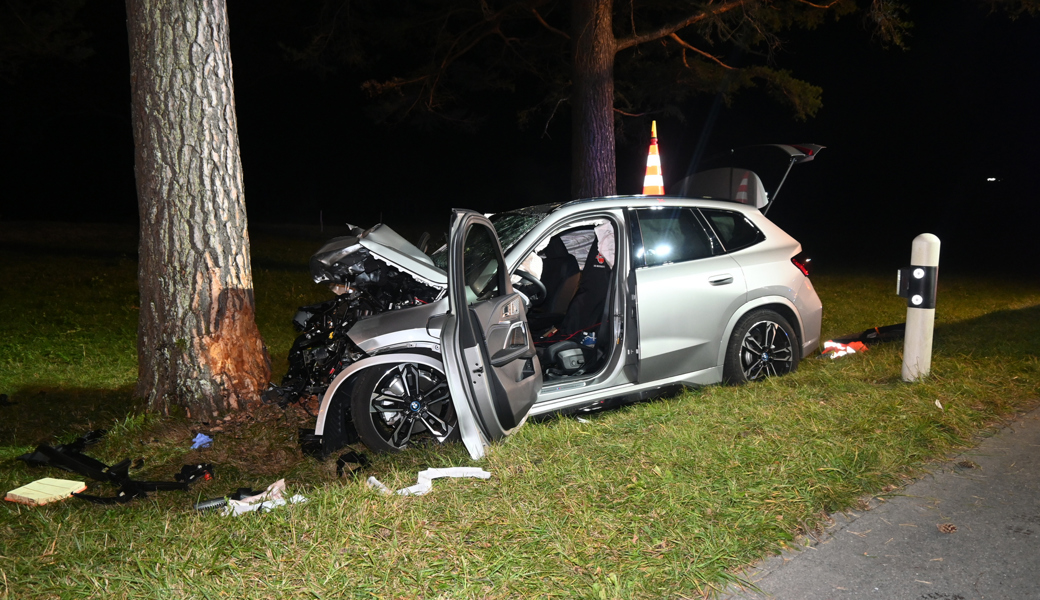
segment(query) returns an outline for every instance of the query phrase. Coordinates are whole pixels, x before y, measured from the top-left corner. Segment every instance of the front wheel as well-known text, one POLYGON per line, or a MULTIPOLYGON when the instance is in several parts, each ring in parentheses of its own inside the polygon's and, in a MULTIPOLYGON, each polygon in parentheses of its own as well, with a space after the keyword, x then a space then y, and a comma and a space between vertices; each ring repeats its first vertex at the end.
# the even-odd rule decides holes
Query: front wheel
POLYGON ((790 373, 796 369, 800 356, 800 347, 793 328, 785 318, 772 310, 763 309, 754 311, 742 317, 733 331, 727 350, 724 368, 724 380, 729 383, 742 383, 790 373))
POLYGON ((401 363, 368 368, 361 374, 353 388, 351 399, 351 414, 353 423, 363 443, 376 452, 398 452, 421 438, 432 438, 441 443, 459 438, 457 417, 449 393, 445 375, 433 367, 415 363, 401 363))

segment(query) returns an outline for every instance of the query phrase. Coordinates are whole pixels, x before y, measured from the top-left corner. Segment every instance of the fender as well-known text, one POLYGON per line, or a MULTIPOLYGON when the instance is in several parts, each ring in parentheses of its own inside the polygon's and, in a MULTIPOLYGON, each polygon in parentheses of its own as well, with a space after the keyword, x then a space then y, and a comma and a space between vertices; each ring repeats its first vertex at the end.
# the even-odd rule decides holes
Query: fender
MULTIPOLYGON (((783 296, 770 295, 755 298, 741 306, 739 310, 734 312, 724 330, 716 365, 724 365, 729 342, 736 324, 744 315, 757 308, 768 305, 781 304, 785 306, 794 314, 796 322, 791 325, 797 328, 800 348, 804 339, 804 328, 800 314, 795 305, 787 298, 783 296)), ((800 350, 804 353, 804 348, 800 350)))
POLYGON ((339 387, 345 383, 358 372, 366 368, 386 364, 392 364, 408 362, 422 364, 436 369, 444 374, 444 367, 441 361, 424 354, 410 353, 389 353, 366 358, 351 364, 337 375, 327 388, 321 403, 315 426, 315 435, 323 435, 325 422, 330 405, 339 387))

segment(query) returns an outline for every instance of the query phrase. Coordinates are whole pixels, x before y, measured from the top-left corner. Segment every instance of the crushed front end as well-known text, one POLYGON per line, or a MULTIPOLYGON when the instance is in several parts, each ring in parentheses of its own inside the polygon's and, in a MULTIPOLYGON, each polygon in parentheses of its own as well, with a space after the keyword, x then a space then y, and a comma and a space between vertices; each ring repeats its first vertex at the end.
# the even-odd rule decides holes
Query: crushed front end
POLYGON ((265 402, 286 406, 301 399, 321 394, 344 367, 366 356, 348 334, 359 320, 381 313, 428 304, 442 298, 446 288, 441 271, 420 251, 383 224, 367 230, 353 229, 351 235, 334 238, 321 247, 310 259, 310 269, 314 283, 325 284, 338 296, 325 302, 299 308, 293 319, 293 326, 301 332, 290 349, 288 357, 289 367, 279 386, 271 386, 262 396, 265 402))

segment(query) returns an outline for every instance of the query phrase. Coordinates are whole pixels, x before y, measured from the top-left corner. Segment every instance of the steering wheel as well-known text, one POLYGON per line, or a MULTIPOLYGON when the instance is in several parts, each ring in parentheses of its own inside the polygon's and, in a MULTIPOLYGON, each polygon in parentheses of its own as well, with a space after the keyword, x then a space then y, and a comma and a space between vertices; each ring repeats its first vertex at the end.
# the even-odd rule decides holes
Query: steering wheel
POLYGON ((528 272, 521 269, 517 269, 514 274, 532 284, 536 289, 535 293, 530 296, 530 303, 531 307, 540 306, 547 298, 547 290, 543 282, 528 272))

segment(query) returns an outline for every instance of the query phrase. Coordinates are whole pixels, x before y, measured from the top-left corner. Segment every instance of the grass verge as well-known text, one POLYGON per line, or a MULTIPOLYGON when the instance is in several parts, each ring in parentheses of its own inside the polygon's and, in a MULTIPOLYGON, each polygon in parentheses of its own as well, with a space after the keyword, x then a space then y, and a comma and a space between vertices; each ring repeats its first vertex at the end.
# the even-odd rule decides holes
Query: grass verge
MULTIPOLYGON (((710 387, 579 419, 558 417, 530 424, 492 450, 479 465, 493 474, 491 480, 439 480, 430 495, 413 498, 377 495, 357 480, 336 477, 334 459, 322 463, 299 455, 294 436, 312 419, 301 406, 285 411, 269 408, 218 423, 159 418, 137 410, 129 393, 135 376, 135 263, 131 238, 65 231, 63 252, 43 252, 42 235, 13 239, 5 229, 0 240, 0 388, 14 404, 0 408, 0 485, 5 490, 57 472, 31 470, 13 458, 39 442, 59 442, 95 426, 112 430, 89 454, 107 462, 142 457, 138 479, 169 480, 182 464, 204 461, 216 464, 216 478, 185 492, 159 492, 122 506, 100 507, 73 500, 33 509, 5 502, 0 512, 0 581, 4 598, 220 598, 413 598, 631 598, 708 596, 734 579, 740 567, 791 543, 799 532, 817 527, 824 512, 853 506, 863 494, 880 492, 966 443, 1000 419, 1032 405, 1040 390, 1040 366, 1032 344, 1040 335, 1040 284, 941 277, 932 376, 916 385, 899 381, 901 344, 883 346, 839 360, 808 359, 793 376, 742 387, 710 387), (268 514, 230 518, 193 512, 194 500, 228 494, 240 486, 262 487, 281 476, 309 501, 268 514), (191 437, 201 429, 217 438, 211 449, 189 450, 191 437), (42 281, 38 274, 61 272, 61 282, 42 281)), ((253 238, 258 320, 280 374, 293 333, 289 321, 296 307, 324 296, 308 279, 304 262, 317 243, 312 239, 261 234, 253 238)), ((825 305, 824 336, 834 337, 904 320, 905 307, 887 274, 830 274, 813 278, 825 305)), ((393 489, 410 485, 421 468, 472 465, 462 446, 418 448, 397 456, 377 456, 364 475, 375 475, 393 489)))

